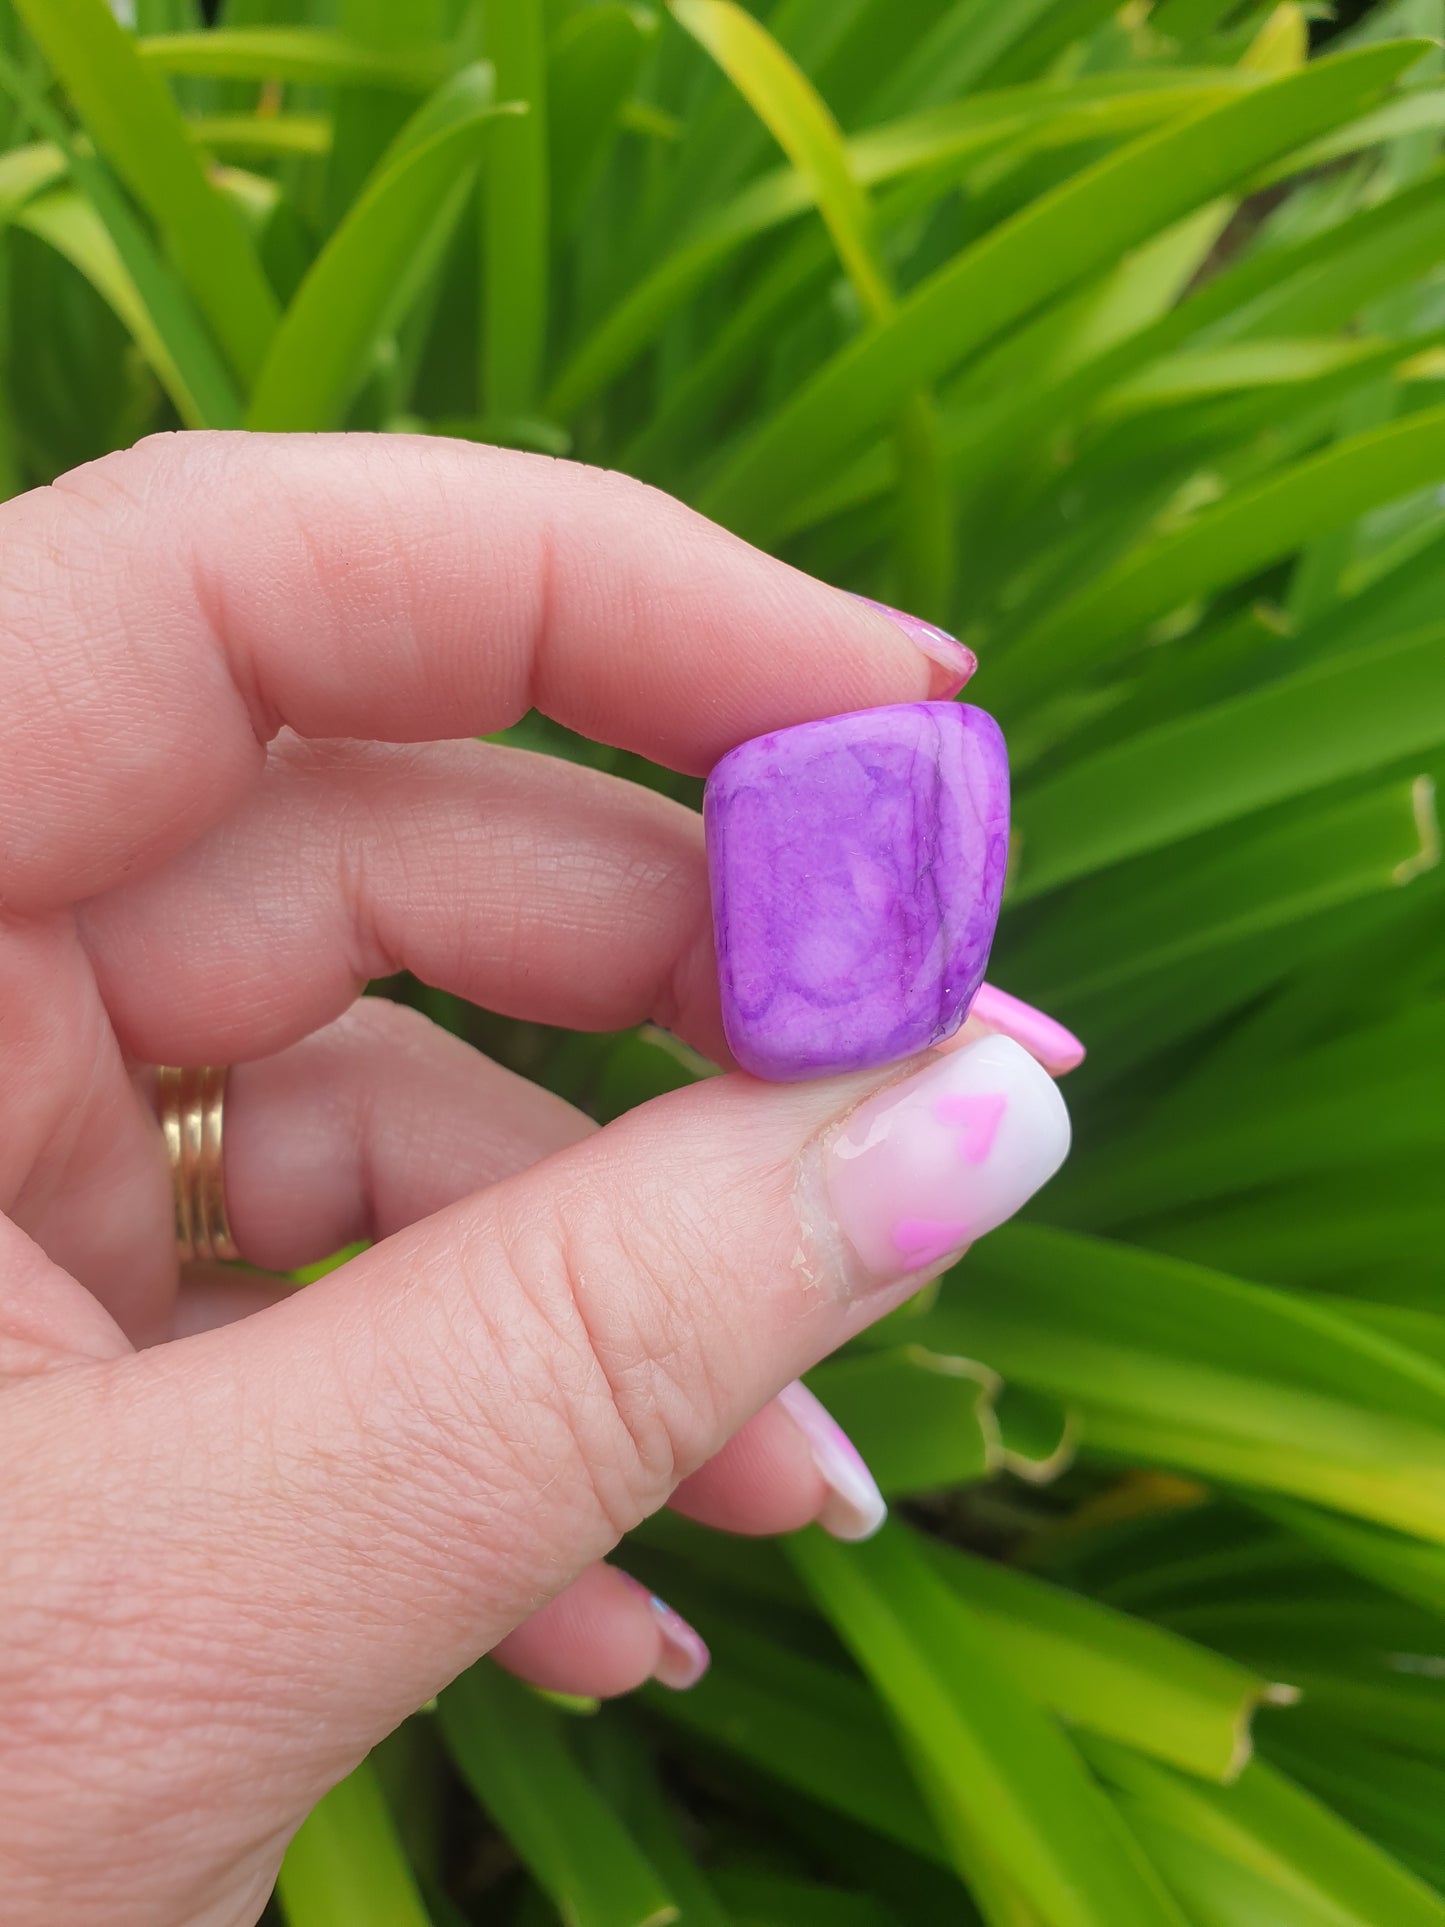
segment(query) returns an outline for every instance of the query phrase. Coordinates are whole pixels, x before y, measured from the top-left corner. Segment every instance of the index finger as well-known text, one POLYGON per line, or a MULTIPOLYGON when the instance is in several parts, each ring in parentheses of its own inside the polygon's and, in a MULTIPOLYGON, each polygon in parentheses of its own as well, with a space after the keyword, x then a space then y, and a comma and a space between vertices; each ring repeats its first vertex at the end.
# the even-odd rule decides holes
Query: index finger
POLYGON ((537 456, 415 436, 266 436, 207 432, 157 437, 0 507, 0 681, 7 693, 0 719, 0 903, 12 911, 45 909, 95 893, 162 860, 220 818, 261 770, 264 744, 285 724, 305 736, 424 740, 492 732, 535 706, 575 730, 698 774, 744 737, 813 717, 949 692, 968 674, 968 652, 938 636, 918 647, 887 614, 771 559, 662 494, 619 475, 537 456))

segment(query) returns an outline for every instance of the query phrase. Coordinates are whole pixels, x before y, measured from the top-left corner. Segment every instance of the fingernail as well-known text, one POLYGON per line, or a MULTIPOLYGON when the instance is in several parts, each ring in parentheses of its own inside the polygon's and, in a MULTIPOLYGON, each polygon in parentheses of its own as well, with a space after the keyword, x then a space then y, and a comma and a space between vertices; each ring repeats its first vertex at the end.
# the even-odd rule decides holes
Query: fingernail
POLYGON ((673 1690, 685 1690, 695 1685, 706 1673, 711 1663, 711 1654, 706 1644, 696 1630, 673 1609, 629 1574, 623 1576, 631 1587, 644 1595, 656 1622, 661 1640, 661 1651, 652 1676, 661 1684, 673 1690))
POLYGON ((861 1455, 841 1427, 811 1391, 796 1380, 778 1394, 777 1402, 789 1414, 809 1445, 816 1469, 830 1492, 817 1521, 832 1537, 848 1542, 868 1539, 880 1529, 888 1515, 886 1503, 861 1455))
POLYGON ((1070 1146, 1068 1111, 1051 1077, 1021 1044, 998 1034, 981 1039, 865 1099, 825 1141, 825 1182, 834 1218, 868 1273, 879 1281, 938 1274, 969 1244, 1013 1215, 1060 1167, 1070 1146))
POLYGON ((934 679, 931 695, 935 700, 942 700, 957 694, 976 672, 978 665, 974 652, 937 626, 866 596, 858 596, 860 600, 889 617, 945 675, 934 679))
POLYGON ((1068 1029, 1044 1012, 992 985, 984 983, 976 994, 968 1014, 994 1031, 1017 1041, 1054 1075, 1062 1075, 1076 1068, 1086 1057, 1085 1045, 1068 1029))

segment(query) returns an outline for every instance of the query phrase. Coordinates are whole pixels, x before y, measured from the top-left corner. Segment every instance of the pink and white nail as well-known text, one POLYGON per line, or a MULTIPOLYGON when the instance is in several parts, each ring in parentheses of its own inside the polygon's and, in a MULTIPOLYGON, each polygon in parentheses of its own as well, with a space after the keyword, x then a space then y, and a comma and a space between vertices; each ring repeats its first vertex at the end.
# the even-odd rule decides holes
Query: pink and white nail
POLYGON ((711 1660, 709 1649, 699 1634, 682 1616, 655 1595, 649 1594, 649 1602, 660 1633, 660 1652, 653 1676, 661 1684, 677 1691, 686 1690, 696 1684, 708 1670, 711 1660))
POLYGON ((1060 1076, 1078 1067, 1086 1056, 1085 1046, 1072 1032, 1045 1012, 986 982, 976 994, 968 1012, 968 1021, 976 1034, 978 1027, 1010 1037, 1021 1044, 1053 1075, 1060 1076))
POLYGON ((618 1576, 633 1593, 640 1596, 653 1616, 659 1636, 659 1654, 651 1676, 664 1686, 677 1691, 687 1690, 702 1678, 712 1664, 709 1648, 690 1623, 630 1573, 614 1568, 618 1576))
POLYGON ((867 596, 858 598, 888 618, 944 673, 933 690, 934 699, 947 699, 958 693, 977 671, 978 663, 974 651, 934 624, 867 596))
POLYGON ((1060 1167, 1071 1145, 1068 1112, 1053 1080, 1029 1051, 1006 1035, 980 1038, 871 1097, 846 1118, 826 1147, 826 1183, 835 1219, 867 1269, 881 1279, 936 1273, 977 1238, 1012 1216, 1060 1167))
POLYGON ((825 1407, 806 1386, 796 1380, 777 1395, 777 1402, 793 1420, 807 1442, 817 1471, 829 1492, 817 1521, 832 1537, 851 1542, 869 1538, 880 1529, 887 1517, 887 1505, 861 1454, 825 1407))

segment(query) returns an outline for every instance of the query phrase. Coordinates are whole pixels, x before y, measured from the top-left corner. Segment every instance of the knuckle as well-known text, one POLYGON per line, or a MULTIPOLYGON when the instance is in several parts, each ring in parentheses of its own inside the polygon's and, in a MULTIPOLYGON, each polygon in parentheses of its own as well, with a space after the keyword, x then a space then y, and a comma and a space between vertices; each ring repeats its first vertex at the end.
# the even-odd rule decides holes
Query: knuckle
POLYGON ((555 1287, 580 1329, 617 1426, 628 1439, 652 1506, 705 1455, 715 1437, 722 1401, 698 1318, 697 1280, 706 1272, 708 1253, 717 1247, 717 1227, 707 1203, 679 1185, 637 1209, 636 1188, 622 1171, 597 1170, 589 1163, 585 1177, 558 1198, 546 1233, 555 1287))
POLYGON ((499 1510, 526 1510, 545 1491, 548 1534, 556 1536, 558 1509, 571 1522, 573 1545, 590 1532, 591 1557, 599 1553, 598 1526, 614 1541, 665 1502, 678 1481, 713 1448, 722 1400, 677 1281, 697 1275, 700 1254, 694 1232, 674 1220, 640 1227, 627 1218, 604 1174, 542 1197, 529 1185, 467 1231, 452 1227, 448 1242, 450 1279, 465 1286, 438 1294, 446 1309, 426 1350, 397 1361, 406 1382, 390 1388, 426 1433, 424 1456, 439 1483, 427 1511, 447 1538, 460 1528, 472 1538, 499 1510))

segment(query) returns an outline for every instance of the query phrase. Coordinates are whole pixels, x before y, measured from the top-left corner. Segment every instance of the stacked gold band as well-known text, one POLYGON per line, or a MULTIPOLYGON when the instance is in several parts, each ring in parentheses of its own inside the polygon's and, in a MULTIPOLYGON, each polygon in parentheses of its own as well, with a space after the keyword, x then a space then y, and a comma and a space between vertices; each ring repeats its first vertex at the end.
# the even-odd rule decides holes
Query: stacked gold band
POLYGON ((190 1069, 158 1067, 154 1099, 171 1166, 177 1247, 181 1260, 234 1260, 240 1255, 227 1222, 223 1177, 223 1104, 227 1072, 225 1066, 190 1069))

